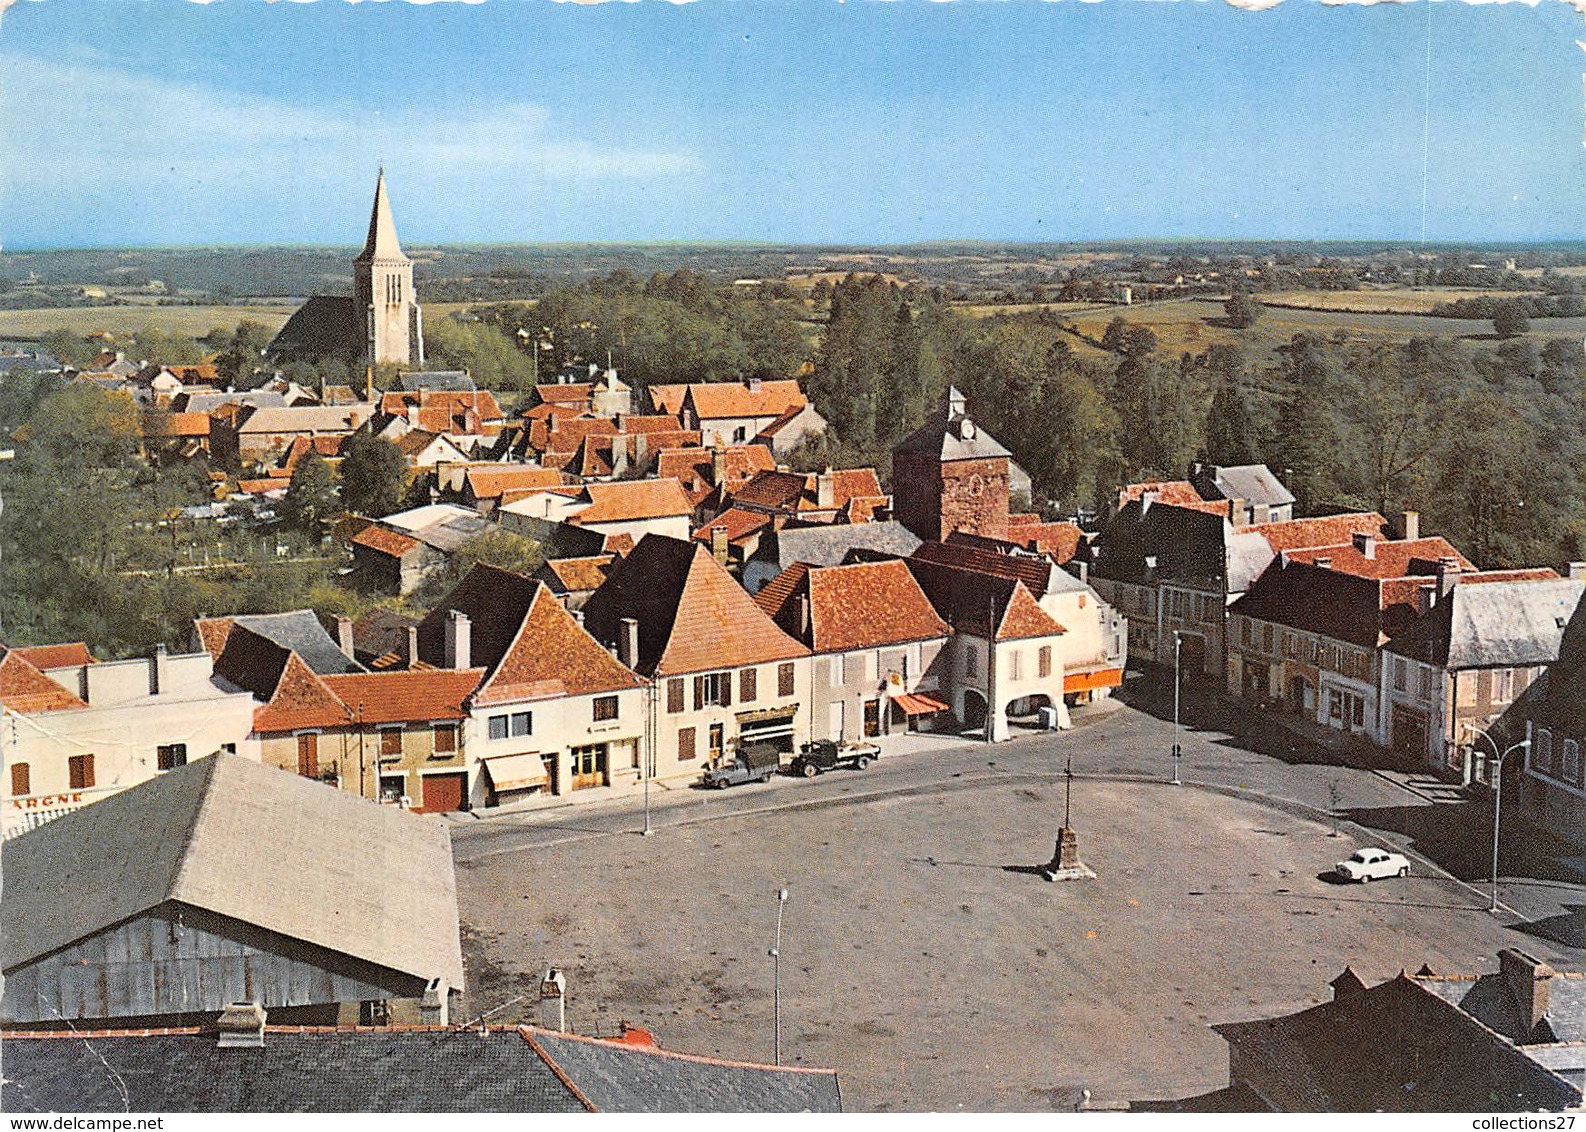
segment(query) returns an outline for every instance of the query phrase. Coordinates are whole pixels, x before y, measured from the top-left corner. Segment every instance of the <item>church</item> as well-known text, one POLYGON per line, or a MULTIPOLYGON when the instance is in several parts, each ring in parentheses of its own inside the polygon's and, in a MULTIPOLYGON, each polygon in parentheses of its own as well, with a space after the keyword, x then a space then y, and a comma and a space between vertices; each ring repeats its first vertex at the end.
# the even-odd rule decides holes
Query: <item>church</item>
POLYGON ((413 284, 413 261, 401 251, 382 168, 379 174, 365 246, 354 260, 354 296, 314 296, 295 312, 268 347, 267 356, 275 364, 336 358, 358 367, 392 362, 407 368, 423 366, 423 334, 422 313, 413 284))

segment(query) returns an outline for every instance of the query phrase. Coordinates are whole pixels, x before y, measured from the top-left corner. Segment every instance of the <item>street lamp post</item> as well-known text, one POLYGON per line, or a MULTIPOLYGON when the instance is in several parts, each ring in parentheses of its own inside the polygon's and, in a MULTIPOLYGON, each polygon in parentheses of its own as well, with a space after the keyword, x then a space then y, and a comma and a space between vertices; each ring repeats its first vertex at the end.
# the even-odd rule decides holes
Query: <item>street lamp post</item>
POLYGON ((788 898, 788 891, 785 887, 778 890, 777 899, 777 912, 775 946, 768 952, 774 961, 774 1066, 780 1066, 781 1049, 780 1038, 780 959, 782 928, 783 908, 788 898))
POLYGON ((1173 772, 1172 784, 1181 785, 1180 767, 1181 755, 1181 729, 1180 696, 1182 683, 1181 678, 1181 658, 1182 636, 1181 631, 1175 629, 1174 634, 1174 736, 1172 748, 1173 772))
POLYGON ((1494 789, 1494 805, 1491 864, 1491 884, 1489 913, 1496 914, 1499 908, 1498 886, 1502 784, 1502 770, 1504 762, 1511 753, 1530 748, 1530 737, 1518 741, 1500 752, 1496 742, 1485 730, 1471 725, 1467 725, 1474 736, 1486 739, 1494 755, 1492 774, 1494 789))

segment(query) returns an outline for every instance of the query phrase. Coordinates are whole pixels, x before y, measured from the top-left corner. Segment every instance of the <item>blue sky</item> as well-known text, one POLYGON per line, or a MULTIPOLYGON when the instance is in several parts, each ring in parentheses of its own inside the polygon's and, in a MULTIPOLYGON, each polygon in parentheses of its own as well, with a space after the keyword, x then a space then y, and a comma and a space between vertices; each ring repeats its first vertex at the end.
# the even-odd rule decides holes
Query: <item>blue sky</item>
MULTIPOLYGON (((1302 0, 1251 13, 1216 2, 929 2, 711 0, 584 5, 533 0, 456 4, 146 0, 21 0, 0 23, 0 240, 6 248, 139 244, 354 243, 361 239, 376 165, 383 160, 404 241, 749 240, 888 243, 934 239, 1055 240, 1162 237, 1415 239, 1421 235, 1423 106, 1428 13, 1424 3, 1339 8, 1302 0)), ((1432 239, 1580 239, 1586 226, 1582 17, 1558 0, 1536 6, 1433 3, 1427 235, 1432 239)))

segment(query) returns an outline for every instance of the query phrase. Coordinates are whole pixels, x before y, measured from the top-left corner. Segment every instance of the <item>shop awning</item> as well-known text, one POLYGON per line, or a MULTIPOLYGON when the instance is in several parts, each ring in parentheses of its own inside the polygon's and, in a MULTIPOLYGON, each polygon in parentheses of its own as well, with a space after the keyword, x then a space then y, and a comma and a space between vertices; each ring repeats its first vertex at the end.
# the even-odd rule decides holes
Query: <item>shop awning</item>
POLYGON ((892 703, 898 707, 908 716, 913 716, 933 714, 949 710, 948 705, 928 696, 920 694, 894 694, 891 698, 892 703))
POLYGON ((1064 693, 1073 693, 1121 686, 1123 679, 1123 672, 1121 668, 1108 668, 1082 672, 1065 673, 1064 684, 1064 693))
POLYGON ((493 789, 497 792, 502 792, 549 787, 549 778, 542 757, 538 754, 516 754, 482 759, 493 789))

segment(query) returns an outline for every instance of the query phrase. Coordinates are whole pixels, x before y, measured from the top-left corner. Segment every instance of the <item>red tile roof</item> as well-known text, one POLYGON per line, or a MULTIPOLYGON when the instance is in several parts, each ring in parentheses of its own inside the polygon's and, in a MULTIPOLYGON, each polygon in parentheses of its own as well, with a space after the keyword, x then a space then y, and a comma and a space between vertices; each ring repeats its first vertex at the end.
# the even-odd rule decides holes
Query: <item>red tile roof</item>
MULTIPOLYGON (((794 512, 822 510, 818 502, 818 475, 777 471, 762 471, 732 493, 732 503, 771 510, 794 512)), ((837 469, 832 472, 832 509, 843 510, 854 498, 871 499, 884 496, 874 468, 837 469)))
POLYGON ((79 666, 97 663, 84 642, 71 642, 37 646, 14 647, 11 651, 22 657, 41 671, 52 668, 79 666))
POLYGON ((339 436, 317 436, 313 437, 297 436, 286 450, 280 464, 289 474, 295 470, 299 462, 311 448, 323 458, 330 459, 339 457, 341 448, 346 438, 339 436))
POLYGON ((420 545, 420 541, 407 535, 371 524, 351 540, 351 545, 364 547, 375 552, 395 558, 401 557, 420 545))
POLYGON ((587 416, 563 417, 558 415, 547 419, 530 421, 528 441, 529 447, 536 452, 575 452, 587 436, 615 436, 618 432, 615 422, 607 418, 587 416))
POLYGON ((1252 525, 1239 528, 1242 532, 1253 532, 1263 535, 1275 551, 1287 551, 1319 546, 1336 546, 1350 541, 1357 532, 1380 537, 1385 533, 1386 522, 1380 514, 1368 512, 1342 514, 1252 525))
POLYGON ((968 569, 919 556, 903 560, 940 616, 959 631, 983 638, 994 636, 998 640, 1062 634, 1067 631, 1042 610, 1022 581, 1012 577, 968 569))
POLYGON ((762 512, 749 511, 734 507, 727 510, 694 532, 693 538, 709 546, 715 529, 722 529, 726 531, 729 543, 735 543, 771 525, 772 517, 762 512))
POLYGON ((542 569, 553 576, 564 592, 592 592, 604 581, 610 565, 615 559, 614 553, 591 556, 547 560, 542 569))
POLYGON ((486 672, 482 667, 464 670, 426 669, 323 676, 322 681, 352 713, 356 722, 367 724, 459 720, 465 717, 464 702, 479 684, 486 672))
POLYGON ((425 616, 419 626, 419 658, 434 665, 444 662, 446 623, 450 609, 460 612, 471 618, 471 662, 491 669, 496 665, 509 647, 539 588, 539 584, 521 574, 480 563, 475 566, 446 598, 425 616))
POLYGON ((1443 537, 1429 537, 1415 540, 1379 540, 1374 543, 1372 556, 1368 558, 1351 542, 1338 545, 1302 548, 1286 552, 1290 560, 1315 564, 1324 559, 1329 560, 1329 569, 1368 578, 1394 578, 1435 573, 1435 565, 1441 558, 1453 558, 1461 570, 1475 570, 1474 565, 1466 559, 1443 537))
POLYGON ((199 618, 194 623, 201 647, 213 658, 219 657, 225 647, 234 622, 231 617, 199 618))
POLYGON ((595 384, 586 382, 561 384, 543 383, 536 385, 536 391, 542 404, 590 403, 595 389, 595 384))
POLYGON ((505 654, 478 693, 479 704, 498 703, 556 695, 583 695, 612 692, 643 686, 641 679, 621 664, 568 613, 546 587, 540 585, 505 654))
POLYGON ((791 587, 776 578, 756 596, 756 604, 776 621, 781 628, 821 653, 880 647, 918 640, 947 637, 951 628, 936 612, 903 561, 893 560, 810 569, 799 563, 783 573, 796 575, 791 587), (800 625, 803 600, 808 602, 809 625, 800 625))
POLYGON ((584 609, 586 627, 603 643, 614 644, 620 639, 622 618, 632 617, 639 622, 639 672, 658 677, 739 667, 805 656, 809 650, 773 623, 702 545, 652 534, 644 537, 629 555, 613 565, 604 584, 590 598, 584 609))
POLYGON ((570 517, 567 523, 577 526, 689 515, 692 509, 677 480, 643 480, 588 484, 583 490, 591 505, 570 517))
POLYGON ((254 731, 260 733, 275 733, 301 729, 348 726, 352 721, 352 712, 329 688, 324 677, 315 674, 297 654, 283 649, 286 659, 269 700, 254 712, 254 731))
POLYGON ((288 486, 288 481, 283 479, 265 478, 263 479, 247 479, 238 481, 238 491, 247 494, 265 494, 278 491, 284 492, 288 486))
POLYGON ((210 418, 208 414, 199 412, 172 412, 150 411, 143 413, 141 419, 144 436, 152 439, 157 438, 206 437, 210 436, 210 418))
POLYGON ((1006 640, 1049 636, 1063 633, 1067 631, 1041 608, 1022 582, 1016 582, 999 624, 995 639, 1006 640))
MULTIPOLYGON (((702 496, 715 486, 714 477, 715 450, 704 448, 669 448, 657 453, 656 473, 659 478, 677 478, 688 492, 702 496)), ((761 471, 775 471, 774 458, 768 449, 760 445, 733 445, 720 450, 724 461, 727 485, 733 489, 761 471)))
MULTIPOLYGON (((1154 502, 1195 508, 1207 502, 1196 488, 1188 481, 1148 481, 1126 485, 1119 491, 1119 504, 1139 500, 1149 491, 1155 493, 1154 502)), ((1227 503, 1218 501, 1217 508, 1226 511, 1227 503)))
POLYGON ((85 702, 45 675, 16 649, 9 649, 0 660, 0 705, 11 711, 23 714, 87 708, 85 702))
POLYGON ((542 403, 520 413, 520 418, 528 420, 545 420, 552 416, 562 417, 566 418, 579 416, 583 410, 580 406, 558 403, 542 403))
POLYGON ((651 384, 647 390, 652 406, 660 413, 675 416, 679 413, 690 386, 686 384, 651 384))
POLYGON ((688 397, 702 420, 754 417, 779 417, 789 409, 802 407, 808 401, 796 380, 773 380, 754 383, 740 381, 691 384, 688 388, 688 397))
POLYGON ((564 485, 565 479, 561 472, 554 469, 523 467, 484 467, 469 469, 465 475, 469 494, 477 500, 498 499, 508 490, 538 489, 564 485))
POLYGON ((1044 523, 1037 521, 1014 523, 1014 517, 1010 517, 1007 540, 1049 555, 1056 564, 1062 565, 1072 560, 1084 538, 1084 532, 1076 524, 1069 522, 1058 522, 1044 523))
POLYGON ((659 415, 637 415, 620 417, 618 423, 620 432, 627 434, 667 433, 678 431, 679 427, 676 417, 672 415, 661 414, 659 415))

